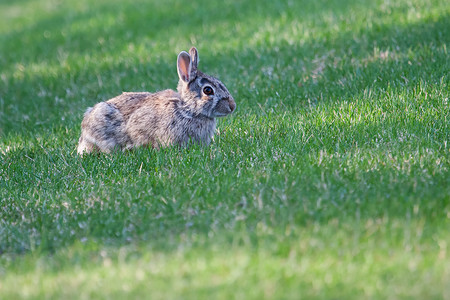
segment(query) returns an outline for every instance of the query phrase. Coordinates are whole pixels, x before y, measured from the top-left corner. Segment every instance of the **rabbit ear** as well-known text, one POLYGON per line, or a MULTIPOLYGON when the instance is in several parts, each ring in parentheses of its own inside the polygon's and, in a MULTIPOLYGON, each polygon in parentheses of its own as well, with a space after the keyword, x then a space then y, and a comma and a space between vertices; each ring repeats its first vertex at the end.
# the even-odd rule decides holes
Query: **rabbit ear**
POLYGON ((194 47, 192 47, 189 51, 189 52, 191 59, 192 65, 191 72, 194 78, 195 78, 197 72, 198 62, 198 52, 196 48, 194 47))
POLYGON ((180 80, 185 81, 183 82, 189 83, 192 78, 191 77, 192 64, 190 55, 187 52, 183 51, 179 53, 177 61, 177 69, 180 80))

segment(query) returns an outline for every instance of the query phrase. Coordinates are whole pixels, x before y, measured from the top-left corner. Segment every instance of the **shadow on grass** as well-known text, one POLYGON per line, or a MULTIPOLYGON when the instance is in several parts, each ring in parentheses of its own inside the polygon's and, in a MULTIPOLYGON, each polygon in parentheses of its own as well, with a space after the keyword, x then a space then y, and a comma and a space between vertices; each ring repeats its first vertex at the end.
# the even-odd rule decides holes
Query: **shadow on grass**
MULTIPOLYGON (((263 5, 254 5, 249 1, 228 1, 227 5, 218 10, 215 1, 199 1, 188 4, 182 1, 172 0, 163 3, 159 2, 137 1, 130 3, 115 2, 111 3, 88 3, 89 7, 74 9, 69 5, 63 6, 58 10, 32 22, 20 31, 15 31, 3 36, 2 39, 16 42, 4 43, 2 47, 4 52, 8 54, 13 54, 25 44, 34 50, 27 52, 18 52, 21 56, 13 56, 16 60, 5 61, 3 68, 10 69, 17 63, 27 64, 42 60, 50 64, 58 63, 59 50, 63 48, 71 53, 81 56, 85 54, 94 56, 98 53, 119 52, 127 48, 129 43, 138 43, 145 41, 145 45, 152 49, 152 40, 159 43, 173 39, 180 39, 186 42, 205 33, 210 36, 210 28, 222 28, 227 25, 230 31, 235 32, 234 24, 247 24, 251 27, 244 32, 251 35, 258 30, 261 23, 279 18, 281 14, 288 12, 291 8, 296 8, 296 17, 306 19, 313 19, 315 14, 328 11, 343 12, 348 8, 356 5, 350 1, 339 1, 339 5, 333 8, 304 1, 293 4, 285 1, 268 1, 263 5), (98 40, 105 40, 101 44, 98 40)), ((221 37, 213 37, 214 41, 220 41, 221 37)), ((171 49, 173 53, 180 49, 171 49)))
MULTIPOLYGON (((257 112, 260 104, 264 107, 285 106, 289 109, 321 102, 332 102, 360 95, 369 88, 384 90, 389 85, 399 85, 406 88, 416 85, 419 80, 435 83, 445 76, 449 66, 444 51, 435 52, 432 46, 439 47, 450 42, 445 32, 450 25, 448 17, 443 16, 436 20, 426 20, 407 26, 379 25, 356 32, 349 30, 333 36, 312 38, 305 42, 290 44, 285 41, 275 44, 268 41, 259 46, 249 46, 241 42, 251 39, 263 22, 276 21, 285 13, 292 13, 287 3, 271 3, 267 8, 250 10, 247 3, 237 2, 219 13, 207 2, 186 7, 174 1, 174 8, 168 4, 160 4, 154 9, 139 2, 130 6, 97 4, 94 9, 67 15, 57 14, 32 24, 27 28, 2 38, 13 41, 2 45, 4 53, 13 53, 11 58, 3 63, 6 74, 1 101, 0 135, 24 130, 34 133, 56 126, 77 126, 86 107, 126 90, 151 90, 175 87, 177 79, 174 64, 177 49, 167 52, 164 48, 178 39, 188 47, 196 36, 205 36, 224 46, 219 59, 207 50, 209 41, 201 41, 202 69, 216 73, 231 89, 239 101, 240 110, 257 112), (26 66, 40 61, 57 71, 35 75, 12 75, 18 64, 26 66), (241 39, 236 48, 228 45, 209 28, 228 28, 241 39), (136 57, 127 48, 139 44, 148 50, 148 58, 136 57), (101 56, 110 57, 114 52, 129 56, 129 61, 102 61, 101 56), (81 66, 74 60, 89 57, 95 58, 81 66), (235 24, 247 27, 242 35, 235 30, 235 24), (29 45, 33 51, 19 51, 22 44, 29 45), (178 22, 186 14, 192 16, 184 23, 178 22), (47 30, 51 39, 43 38, 47 30), (241 22, 244 11, 246 22, 241 22), (104 24, 99 20, 107 20, 109 24, 104 24)), ((311 5, 309 19, 322 11, 319 5, 311 5)), ((349 2, 344 2, 337 13, 342 13, 351 6, 349 2)), ((282 30, 289 31, 292 24, 288 22, 282 30)), ((297 5, 295 12, 302 12, 297 5)), ((309 18, 301 13, 299 17, 309 18)))

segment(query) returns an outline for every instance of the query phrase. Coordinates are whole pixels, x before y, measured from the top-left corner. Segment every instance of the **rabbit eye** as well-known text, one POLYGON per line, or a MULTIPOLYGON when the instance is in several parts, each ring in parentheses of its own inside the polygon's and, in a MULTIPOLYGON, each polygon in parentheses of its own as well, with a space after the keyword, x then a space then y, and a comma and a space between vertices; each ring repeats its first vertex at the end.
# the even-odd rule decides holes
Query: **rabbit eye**
POLYGON ((204 94, 209 95, 213 95, 214 93, 213 89, 211 87, 207 86, 206 85, 203 89, 204 94))

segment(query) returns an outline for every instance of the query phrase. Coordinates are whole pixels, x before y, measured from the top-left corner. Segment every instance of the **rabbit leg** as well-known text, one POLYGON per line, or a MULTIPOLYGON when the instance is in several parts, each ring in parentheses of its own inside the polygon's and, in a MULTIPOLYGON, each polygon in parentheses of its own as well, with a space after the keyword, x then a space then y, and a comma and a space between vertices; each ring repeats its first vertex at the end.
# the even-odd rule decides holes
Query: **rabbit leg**
POLYGON ((89 153, 97 149, 103 152, 109 153, 116 148, 121 149, 125 147, 129 142, 129 138, 125 131, 123 117, 120 111, 113 104, 102 102, 95 105, 93 109, 87 111, 82 123, 82 134, 80 138, 78 149, 78 153, 88 152, 89 153))
POLYGON ((88 153, 97 152, 100 150, 96 145, 87 141, 85 140, 87 139, 83 139, 83 136, 81 136, 78 143, 77 152, 78 154, 83 155, 84 153, 88 153))

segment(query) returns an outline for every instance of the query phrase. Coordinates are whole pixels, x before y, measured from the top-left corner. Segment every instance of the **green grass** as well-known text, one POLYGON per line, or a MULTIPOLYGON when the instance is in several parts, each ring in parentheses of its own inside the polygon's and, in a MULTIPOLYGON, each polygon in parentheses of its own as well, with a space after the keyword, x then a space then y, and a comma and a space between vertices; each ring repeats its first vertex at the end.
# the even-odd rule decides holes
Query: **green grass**
POLYGON ((269 299, 450 299, 450 119, 449 86, 450 6, 444 0, 354 1, 176 1, 0 0, 0 299, 30 298, 269 299), (237 101, 237 111, 231 116, 220 120, 214 142, 207 149, 196 146, 186 149, 139 149, 131 153, 78 157, 75 152, 83 112, 87 107, 125 91, 152 91, 177 87, 176 54, 194 45, 199 49, 201 70, 219 77, 226 84, 237 101))

